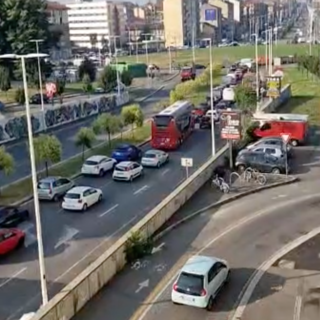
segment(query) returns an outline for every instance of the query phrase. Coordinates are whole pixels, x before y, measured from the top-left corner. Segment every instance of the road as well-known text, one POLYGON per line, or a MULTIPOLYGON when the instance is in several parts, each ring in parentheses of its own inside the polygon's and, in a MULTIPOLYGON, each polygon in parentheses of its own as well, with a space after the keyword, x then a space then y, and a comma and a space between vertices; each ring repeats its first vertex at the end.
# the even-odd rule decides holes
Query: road
MULTIPOLYGON (((129 267, 89 303, 74 319, 83 320, 91 319, 100 320, 105 319, 105 314, 111 314, 116 320, 159 320, 166 319, 185 320, 206 319, 225 320, 231 315, 242 289, 254 271, 265 261, 284 245, 313 229, 320 224, 319 208, 314 203, 319 203, 320 193, 314 189, 316 184, 302 183, 272 189, 256 194, 238 201, 204 213, 194 219, 189 223, 184 224, 160 240, 155 247, 164 244, 160 251, 140 262, 141 266, 133 266, 129 267), (203 310, 181 306, 173 305, 170 301, 171 288, 177 272, 191 254, 198 254, 221 257, 229 261, 232 268, 232 274, 230 283, 215 302, 213 312, 209 313, 203 310)), ((256 292, 250 301, 250 305, 258 301, 270 297, 279 286, 283 285, 284 278, 278 276, 268 272, 265 276, 269 284, 268 290, 256 292)))
MULTIPOLYGON (((62 212, 59 203, 41 203, 41 212, 48 281, 50 288, 50 298, 59 291, 81 271, 93 261, 123 234, 127 231, 179 185, 185 178, 185 170, 180 166, 181 157, 193 157, 194 165, 190 173, 197 169, 210 155, 211 138, 210 131, 204 130, 196 130, 179 150, 171 153, 169 164, 158 170, 147 169, 144 176, 131 183, 114 182, 109 175, 103 178, 95 178, 81 177, 75 181, 79 185, 88 185, 101 188, 105 196, 103 202, 84 214, 62 212)), ((6 319, 17 311, 36 310, 40 302, 39 295, 40 291, 35 228, 32 217, 31 223, 22 224, 20 228, 27 232, 26 247, 1 260, 0 269, 0 298, 1 302, 0 311, 0 319, 6 319), (32 297, 36 297, 25 309, 24 307, 32 297)), ((221 147, 221 141, 216 140, 217 148, 221 147)))
MULTIPOLYGON (((3 186, 30 175, 30 168, 29 153, 27 149, 27 144, 25 140, 23 140, 11 145, 7 146, 6 150, 14 157, 15 163, 15 170, 12 174, 7 176, 2 172, 0 172, 0 187, 3 186)), ((62 160, 68 159, 74 155, 81 152, 81 147, 77 147, 75 144, 75 137, 78 130, 84 126, 90 126, 94 119, 92 118, 83 121, 68 125, 54 131, 53 132, 60 141, 62 145, 62 160)), ((180 78, 175 78, 166 83, 164 88, 158 92, 152 97, 141 103, 141 108, 143 109, 146 119, 156 113, 153 107, 154 104, 168 97, 170 91, 178 82, 180 78)), ((95 143, 97 144, 105 141, 105 135, 98 137, 95 143)), ((156 90, 154 89, 150 89, 150 94, 156 90)), ((39 166, 38 169, 43 169, 43 166, 39 166)))

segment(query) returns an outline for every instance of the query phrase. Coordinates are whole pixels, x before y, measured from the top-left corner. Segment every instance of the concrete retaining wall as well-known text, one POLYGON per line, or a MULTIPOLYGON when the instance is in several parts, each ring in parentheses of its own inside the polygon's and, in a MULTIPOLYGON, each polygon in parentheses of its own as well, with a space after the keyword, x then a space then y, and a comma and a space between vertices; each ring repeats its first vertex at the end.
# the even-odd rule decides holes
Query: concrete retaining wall
POLYGON ((151 236, 157 230, 181 207, 195 194, 211 176, 215 167, 222 162, 228 150, 228 146, 224 146, 217 154, 214 158, 209 160, 203 165, 173 192, 139 222, 125 235, 116 242, 113 246, 94 262, 60 292, 44 307, 38 311, 33 320, 69 320, 104 286, 120 271, 122 270, 126 263, 124 249, 125 251, 125 245, 132 232, 139 231, 146 236, 151 236))
POLYGON ((271 99, 261 107, 261 111, 265 113, 273 113, 278 111, 279 107, 288 102, 291 97, 291 86, 292 85, 288 84, 281 90, 281 95, 276 99, 271 99))

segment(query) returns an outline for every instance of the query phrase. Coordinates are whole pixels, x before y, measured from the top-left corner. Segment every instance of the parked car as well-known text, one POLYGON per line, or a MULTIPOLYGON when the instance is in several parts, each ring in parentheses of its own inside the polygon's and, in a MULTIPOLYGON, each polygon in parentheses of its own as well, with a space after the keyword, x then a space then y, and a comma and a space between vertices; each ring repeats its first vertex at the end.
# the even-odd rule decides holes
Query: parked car
POLYGON ((25 233, 21 230, 17 229, 13 228, 15 229, 0 229, 0 256, 7 254, 13 251, 19 247, 23 247, 25 238, 25 233))
POLYGON ((69 190, 64 196, 62 204, 62 208, 65 210, 86 211, 88 208, 101 201, 103 197, 103 192, 99 189, 87 186, 78 186, 69 190))
MULTIPOLYGON (((41 95, 42 94, 38 93, 31 96, 29 103, 30 101, 30 104, 41 104, 41 95)), ((48 104, 49 102, 49 97, 45 94, 43 94, 43 100, 45 104, 48 104)))
POLYGON ((116 165, 114 169, 112 177, 114 180, 131 181, 132 181, 143 174, 143 167, 139 163, 130 161, 123 161, 116 165))
POLYGON ((169 154, 165 152, 160 150, 156 150, 152 149, 145 152, 141 160, 141 164, 146 167, 159 167, 168 162, 169 158, 169 154))
POLYGON ((6 206, 8 207, 0 207, 0 228, 12 228, 17 227, 20 223, 29 219, 29 211, 26 209, 22 209, 18 207, 10 206, 6 206))
POLYGON ((274 146, 278 146, 284 149, 286 148, 289 157, 292 153, 292 148, 290 144, 289 143, 287 144, 284 143, 283 138, 279 137, 265 137, 267 138, 262 138, 255 142, 247 146, 246 149, 252 150, 252 148, 256 147, 256 146, 261 144, 274 146))
POLYGON ((247 149, 240 151, 240 154, 244 152, 259 152, 269 154, 277 158, 280 158, 285 157, 286 151, 282 146, 266 144, 261 143, 247 149))
POLYGON ((110 158, 106 156, 100 155, 94 155, 96 156, 92 156, 86 160, 83 164, 81 169, 81 173, 84 175, 97 175, 102 176, 107 172, 113 169, 116 163, 117 163, 115 159, 110 158))
POLYGON ((61 177, 46 177, 48 178, 41 179, 38 183, 37 189, 38 191, 38 196, 40 200, 50 200, 57 201, 69 190, 75 186, 75 182, 67 178, 61 177))
MULTIPOLYGON (((281 158, 279 159, 271 155, 259 152, 254 152, 248 151, 239 154, 236 159, 235 164, 236 168, 240 171, 244 171, 246 168, 250 168, 255 169, 263 173, 270 173, 277 174, 286 173, 286 158, 281 158)), ((288 165, 288 172, 290 171, 290 167, 288 165)))
POLYGON ((192 256, 182 268, 172 288, 171 297, 172 302, 178 304, 186 305, 194 307, 206 309, 210 311, 213 306, 214 300, 224 285, 228 282, 230 275, 230 270, 227 262, 221 259, 207 256, 192 256))
POLYGON ((116 160, 117 162, 126 161, 135 161, 140 159, 142 155, 142 151, 137 147, 135 145, 127 144, 121 144, 116 147, 112 153, 112 158, 116 160))

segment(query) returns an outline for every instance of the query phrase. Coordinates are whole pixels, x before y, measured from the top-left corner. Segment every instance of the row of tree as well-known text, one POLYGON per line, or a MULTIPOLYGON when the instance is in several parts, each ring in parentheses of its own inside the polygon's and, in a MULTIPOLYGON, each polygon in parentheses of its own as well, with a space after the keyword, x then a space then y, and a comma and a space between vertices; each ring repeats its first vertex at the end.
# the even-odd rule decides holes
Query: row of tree
POLYGON ((314 76, 318 78, 320 77, 320 57, 318 56, 306 55, 302 55, 297 58, 297 65, 298 69, 302 72, 306 72, 308 76, 309 74, 314 76))
MULTIPOLYGON (((79 130, 76 136, 75 145, 82 148, 82 157, 84 158, 86 149, 91 149, 94 145, 96 139, 96 135, 105 134, 108 136, 108 142, 111 147, 112 135, 120 133, 122 139, 122 133, 125 127, 130 126, 134 136, 134 128, 143 126, 144 120, 144 115, 139 105, 133 104, 122 108, 121 114, 119 116, 106 113, 100 115, 94 122, 91 128, 89 127, 84 127, 79 130)), ((34 138, 34 148, 37 165, 44 165, 46 170, 46 175, 48 175, 49 167, 51 165, 61 161, 62 151, 62 144, 56 136, 49 134, 42 134, 34 138)), ((14 160, 10 153, 6 152, 5 147, 0 147, 0 170, 7 174, 13 173, 15 165, 14 160)))

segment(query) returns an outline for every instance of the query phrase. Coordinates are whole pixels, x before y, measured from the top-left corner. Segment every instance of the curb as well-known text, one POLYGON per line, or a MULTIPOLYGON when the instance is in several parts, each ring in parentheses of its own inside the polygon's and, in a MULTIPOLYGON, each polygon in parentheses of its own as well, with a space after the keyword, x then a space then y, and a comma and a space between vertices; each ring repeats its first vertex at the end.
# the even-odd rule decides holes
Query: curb
POLYGON ((169 226, 154 237, 153 238, 154 242, 158 240, 174 229, 178 227, 182 224, 188 222, 199 215, 209 210, 229 203, 244 197, 248 195, 257 193, 264 190, 270 189, 281 186, 295 183, 301 180, 297 177, 291 177, 291 179, 286 181, 276 182, 265 186, 261 186, 255 189, 243 192, 240 193, 223 200, 220 200, 207 206, 200 209, 190 214, 169 226))

